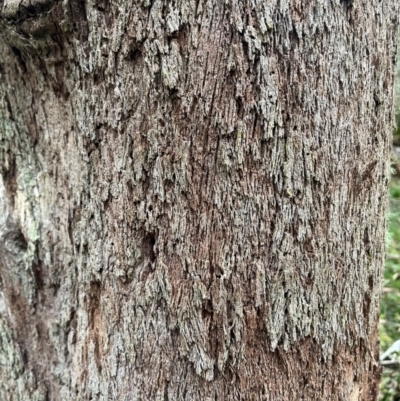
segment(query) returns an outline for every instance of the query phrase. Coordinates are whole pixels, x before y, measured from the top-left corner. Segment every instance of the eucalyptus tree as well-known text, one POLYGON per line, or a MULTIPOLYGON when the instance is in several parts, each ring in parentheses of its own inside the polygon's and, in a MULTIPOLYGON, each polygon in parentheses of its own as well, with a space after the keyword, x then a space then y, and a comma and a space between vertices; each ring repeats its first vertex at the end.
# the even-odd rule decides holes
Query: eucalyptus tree
POLYGON ((384 252, 385 217, 391 140, 398 6, 398 0, 312 1, 284 0, 132 0, 0 0, 0 398, 6 400, 347 400, 376 400, 380 372, 377 339, 377 324, 384 252))

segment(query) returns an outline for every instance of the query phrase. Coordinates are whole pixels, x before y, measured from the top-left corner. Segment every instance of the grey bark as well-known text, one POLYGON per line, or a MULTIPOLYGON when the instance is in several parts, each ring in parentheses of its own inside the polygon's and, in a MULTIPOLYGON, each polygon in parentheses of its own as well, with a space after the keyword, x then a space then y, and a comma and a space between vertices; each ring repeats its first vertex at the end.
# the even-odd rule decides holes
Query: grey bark
POLYGON ((398 10, 398 1, 197 0, 165 1, 0 0, 0 400, 329 400, 336 401, 376 400, 379 375, 377 328, 384 249, 386 197, 393 112, 393 98, 398 10))

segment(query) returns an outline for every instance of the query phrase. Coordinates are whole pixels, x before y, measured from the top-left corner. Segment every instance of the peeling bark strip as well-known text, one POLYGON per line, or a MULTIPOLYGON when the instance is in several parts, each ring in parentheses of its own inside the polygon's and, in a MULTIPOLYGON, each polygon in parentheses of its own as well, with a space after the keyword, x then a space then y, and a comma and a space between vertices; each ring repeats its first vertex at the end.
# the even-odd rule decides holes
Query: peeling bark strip
POLYGON ((396 44, 398 1, 199 0, 85 1, 0 0, 0 400, 105 400, 291 400, 375 401, 379 376, 376 330, 384 249, 386 198, 396 44))

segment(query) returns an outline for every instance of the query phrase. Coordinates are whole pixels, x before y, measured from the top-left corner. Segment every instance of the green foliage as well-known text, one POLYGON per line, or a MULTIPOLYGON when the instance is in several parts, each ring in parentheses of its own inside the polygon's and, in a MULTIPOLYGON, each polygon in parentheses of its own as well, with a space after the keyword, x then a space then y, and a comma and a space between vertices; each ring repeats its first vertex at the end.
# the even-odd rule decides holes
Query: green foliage
MULTIPOLYGON (((384 275, 383 290, 381 305, 380 336, 381 350, 382 352, 389 348, 394 342, 400 339, 400 180, 397 178, 393 178, 390 187, 390 210, 388 218, 387 245, 387 257, 384 275)), ((380 401, 396 401, 400 400, 400 371, 396 370, 384 369, 381 382, 381 388, 380 401)))

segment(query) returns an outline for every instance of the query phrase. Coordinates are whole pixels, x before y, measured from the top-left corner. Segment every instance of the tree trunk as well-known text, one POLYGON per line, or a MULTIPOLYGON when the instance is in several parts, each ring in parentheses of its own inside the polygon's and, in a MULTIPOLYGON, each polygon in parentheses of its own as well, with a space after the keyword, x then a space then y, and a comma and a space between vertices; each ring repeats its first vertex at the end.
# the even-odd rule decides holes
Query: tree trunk
POLYGON ((362 401, 376 400, 380 372, 377 341, 377 324, 384 250, 386 197, 391 136, 398 8, 398 0, 278 0, 143 0, 111 2, 104 0, 0 0, 0 399, 5 400, 179 400, 362 401))

